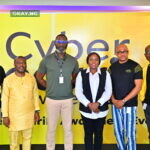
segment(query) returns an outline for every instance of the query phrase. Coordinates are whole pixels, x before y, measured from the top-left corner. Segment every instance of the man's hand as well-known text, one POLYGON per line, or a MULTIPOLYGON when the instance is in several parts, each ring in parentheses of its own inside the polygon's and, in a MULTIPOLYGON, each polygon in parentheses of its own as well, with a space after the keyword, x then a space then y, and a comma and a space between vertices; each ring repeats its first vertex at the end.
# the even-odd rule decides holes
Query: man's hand
POLYGON ((40 120, 40 117, 39 112, 35 112, 34 117, 34 122, 36 122, 40 120))
POLYGON ((124 104, 125 103, 121 100, 119 100, 113 99, 112 102, 115 106, 116 107, 119 109, 123 109, 122 108, 124 104))
POLYGON ((5 126, 9 128, 10 122, 10 121, 9 117, 3 117, 3 122, 5 126))

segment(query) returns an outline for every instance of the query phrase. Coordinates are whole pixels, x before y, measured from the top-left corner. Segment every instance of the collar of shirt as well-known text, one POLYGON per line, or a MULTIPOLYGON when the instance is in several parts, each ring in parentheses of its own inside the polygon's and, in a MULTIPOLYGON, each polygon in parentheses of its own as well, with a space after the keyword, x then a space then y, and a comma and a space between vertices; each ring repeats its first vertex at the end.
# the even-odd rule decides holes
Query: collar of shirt
POLYGON ((65 61, 67 58, 67 54, 65 52, 65 55, 63 59, 59 58, 57 52, 56 51, 54 52, 56 59, 57 59, 65 61))
POLYGON ((97 72, 93 74, 90 72, 90 68, 88 68, 86 72, 87 73, 89 73, 89 79, 91 90, 93 102, 97 101, 96 100, 96 97, 98 89, 99 83, 99 74, 101 74, 100 68, 97 68, 97 72))
MULTIPOLYGON (((101 72, 100 68, 97 68, 97 72, 95 72, 101 74, 101 72)), ((90 73, 90 68, 87 68, 86 73, 90 73)))

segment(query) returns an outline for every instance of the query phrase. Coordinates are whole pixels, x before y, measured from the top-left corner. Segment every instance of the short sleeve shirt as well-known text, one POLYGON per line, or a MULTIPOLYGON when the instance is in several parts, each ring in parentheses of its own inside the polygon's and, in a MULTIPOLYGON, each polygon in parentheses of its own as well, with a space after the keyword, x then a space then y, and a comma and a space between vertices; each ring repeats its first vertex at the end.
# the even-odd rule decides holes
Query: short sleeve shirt
MULTIPOLYGON (((110 66, 110 72, 112 80, 113 92, 115 99, 122 99, 131 92, 131 91, 135 86, 134 80, 135 81, 137 79, 142 79, 143 77, 142 73, 142 69, 140 65, 134 61, 130 59, 125 63, 121 64, 118 61, 114 63, 110 66)), ((129 107, 133 106, 137 106, 137 95, 130 100, 126 102, 124 106, 129 106, 129 107)))
POLYGON ((62 75, 64 78, 64 83, 62 84, 59 83, 60 71, 60 66, 56 57, 55 53, 52 54, 44 58, 41 62, 39 67, 38 72, 46 74, 47 87, 46 88, 46 96, 52 99, 60 100, 63 99, 68 99, 73 97, 72 90, 72 84, 71 82, 72 78, 72 74, 74 73, 78 73, 79 69, 77 60, 73 57, 68 54, 66 54, 64 59, 59 61, 63 61, 62 66, 62 75))

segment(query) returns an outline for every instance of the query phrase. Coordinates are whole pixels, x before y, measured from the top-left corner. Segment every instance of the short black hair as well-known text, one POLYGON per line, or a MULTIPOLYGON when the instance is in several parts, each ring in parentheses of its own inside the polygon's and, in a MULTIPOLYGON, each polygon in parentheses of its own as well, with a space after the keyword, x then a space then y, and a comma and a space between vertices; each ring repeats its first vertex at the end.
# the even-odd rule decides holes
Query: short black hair
POLYGON ((23 56, 17 56, 14 60, 14 64, 16 60, 22 58, 20 59, 25 59, 25 60, 27 59, 23 56))
POLYGON ((149 45, 145 47, 145 51, 149 49, 150 49, 150 45, 149 45))
POLYGON ((68 39, 66 35, 61 33, 62 34, 57 35, 56 38, 56 39, 60 36, 62 36, 66 38, 67 41, 68 39))
POLYGON ((101 61, 101 59, 98 53, 94 52, 90 53, 89 53, 86 59, 87 64, 88 64, 89 58, 93 55, 97 55, 97 56, 99 60, 99 65, 101 61))

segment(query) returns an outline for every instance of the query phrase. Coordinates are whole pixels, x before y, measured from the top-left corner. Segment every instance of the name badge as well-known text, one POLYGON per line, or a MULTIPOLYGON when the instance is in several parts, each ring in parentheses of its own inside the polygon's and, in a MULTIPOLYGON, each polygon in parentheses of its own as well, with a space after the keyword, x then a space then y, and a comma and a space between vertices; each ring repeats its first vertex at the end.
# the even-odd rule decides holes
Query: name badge
POLYGON ((147 104, 145 102, 143 105, 143 109, 146 110, 147 106, 147 104))
POLYGON ((63 84, 64 82, 64 78, 65 77, 61 76, 59 78, 59 84, 63 84))

